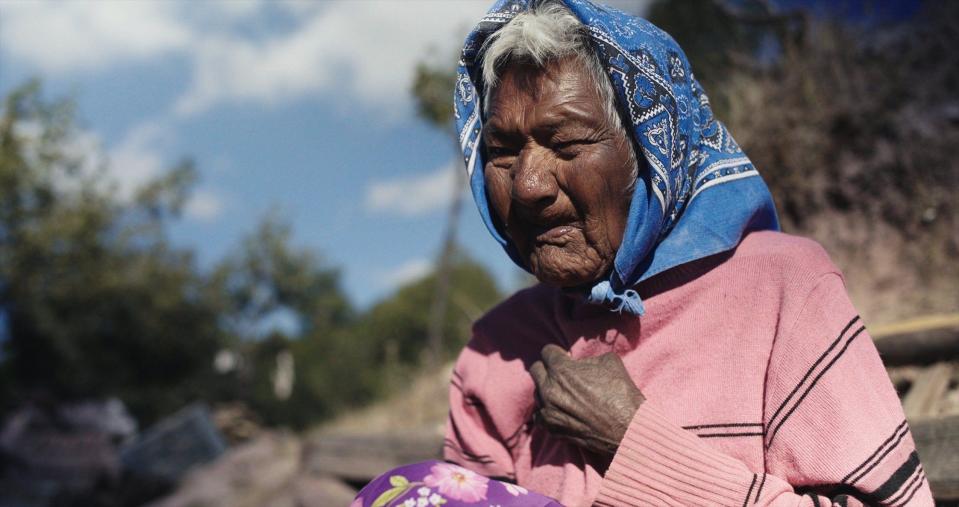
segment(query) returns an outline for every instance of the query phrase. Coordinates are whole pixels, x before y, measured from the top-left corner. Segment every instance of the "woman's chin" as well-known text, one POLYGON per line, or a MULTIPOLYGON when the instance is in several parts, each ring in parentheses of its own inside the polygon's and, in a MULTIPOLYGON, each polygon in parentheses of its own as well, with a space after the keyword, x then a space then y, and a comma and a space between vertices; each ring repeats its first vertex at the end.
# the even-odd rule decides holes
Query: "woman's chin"
POLYGON ((566 258, 568 256, 555 254, 548 256, 533 256, 530 260, 529 264, 535 277, 541 282, 549 285, 563 288, 588 287, 599 281, 608 270, 608 266, 598 262, 584 262, 583 256, 576 256, 572 259, 566 258))

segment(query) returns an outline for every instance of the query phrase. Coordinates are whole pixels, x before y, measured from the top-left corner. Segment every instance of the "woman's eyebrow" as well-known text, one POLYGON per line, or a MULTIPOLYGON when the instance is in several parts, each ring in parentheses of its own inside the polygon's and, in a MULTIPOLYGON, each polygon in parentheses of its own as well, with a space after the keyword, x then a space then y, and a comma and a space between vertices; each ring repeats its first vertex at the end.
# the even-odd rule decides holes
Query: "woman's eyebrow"
POLYGON ((503 139, 517 136, 518 132, 516 129, 505 128, 497 124, 491 123, 487 123, 483 128, 482 136, 486 139, 503 139))
POLYGON ((600 126, 597 123, 598 118, 594 115, 584 111, 577 107, 573 107, 569 105, 561 105, 554 108, 549 114, 545 116, 543 122, 536 128, 545 130, 547 129, 558 130, 562 128, 573 127, 580 127, 594 129, 600 126))
MULTIPOLYGON (((541 135, 548 134, 554 134, 560 130, 573 129, 583 129, 596 130, 601 126, 596 124, 596 118, 577 109, 559 106, 540 121, 533 125, 531 130, 541 135)), ((519 128, 511 128, 493 120, 489 120, 483 127, 483 136, 487 139, 500 139, 512 137, 519 134, 519 128)))
POLYGON ((587 119, 575 117, 564 117, 560 118, 552 119, 534 127, 534 131, 541 135, 555 135, 561 132, 581 132, 585 131, 594 132, 599 127, 587 119))

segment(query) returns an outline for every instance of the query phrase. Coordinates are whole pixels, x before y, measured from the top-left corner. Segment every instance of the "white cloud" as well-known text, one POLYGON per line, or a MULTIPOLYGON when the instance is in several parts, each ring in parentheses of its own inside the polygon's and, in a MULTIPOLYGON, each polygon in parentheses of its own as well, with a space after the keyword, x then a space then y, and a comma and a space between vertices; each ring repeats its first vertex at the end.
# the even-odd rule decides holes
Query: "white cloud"
POLYGON ((487 1, 431 2, 341 2, 313 11, 304 10, 304 4, 293 3, 291 9, 306 11, 305 20, 293 31, 263 41, 223 34, 200 37, 195 45, 193 82, 176 105, 177 112, 186 115, 198 113, 218 103, 250 100, 267 104, 318 93, 342 93, 376 106, 386 105, 391 113, 408 103, 408 91, 416 61, 422 60, 433 47, 441 54, 452 54, 463 33, 482 16, 488 6, 487 1))
POLYGON ((420 258, 408 261, 398 266, 381 277, 382 283, 386 289, 391 290, 422 278, 430 273, 433 269, 433 263, 426 259, 420 258))
POLYGON ((170 134, 167 128, 156 122, 144 122, 131 129, 124 137, 122 141, 108 151, 109 165, 109 174, 117 186, 118 197, 123 200, 130 199, 142 185, 161 175, 167 167, 162 153, 164 145, 169 145, 170 134))
MULTIPOLYGON (((147 121, 136 126, 128 132, 120 143, 108 151, 108 176, 116 186, 117 197, 122 200, 130 200, 143 185, 160 176, 171 167, 167 156, 172 148, 172 130, 165 123, 154 121, 147 121)), ((223 197, 211 189, 199 189, 192 192, 184 205, 184 214, 186 218, 202 222, 213 222, 221 215, 224 209, 223 197)))
MULTIPOLYGON (((58 168, 54 183, 58 191, 69 194, 79 191, 85 182, 96 181, 101 191, 110 192, 113 197, 122 202, 129 201, 143 185, 163 174, 169 167, 162 153, 169 153, 171 142, 171 131, 160 122, 144 122, 131 129, 117 145, 105 151, 101 137, 94 131, 77 129, 59 146, 67 160, 58 168)), ((203 222, 214 222, 222 213, 225 207, 222 197, 210 189, 201 189, 192 193, 184 206, 184 213, 187 218, 203 222)), ((19 137, 29 141, 26 146, 35 146, 42 132, 41 125, 32 123, 19 123, 16 132, 19 137)), ((43 155, 35 150, 26 152, 26 156, 34 159, 43 155)))
POLYGON ((461 170, 455 162, 442 166, 433 172, 385 181, 372 183, 366 188, 365 206, 368 211, 378 213, 393 213, 405 216, 420 216, 447 207, 453 197, 455 170, 461 170))
POLYGON ((275 0, 275 3, 281 6, 282 8, 295 15, 300 15, 314 13, 324 8, 328 5, 328 2, 321 2, 314 0, 275 0))
POLYGON ((210 223, 214 221, 221 216, 224 206, 223 200, 217 193, 207 190, 194 191, 184 206, 184 213, 186 217, 197 221, 210 223))
MULTIPOLYGON (((69 194, 77 192, 91 179, 95 179, 98 174, 106 170, 108 166, 102 147, 102 140, 95 132, 77 128, 56 145, 62 158, 52 165, 53 184, 58 192, 69 194)), ((42 139, 46 129, 38 122, 26 121, 15 124, 15 135, 24 142, 24 157, 32 164, 43 164, 46 156, 42 139)))
POLYGON ((0 5, 0 48, 44 72, 59 73, 99 69, 118 62, 147 59, 169 51, 186 49, 191 36, 187 27, 178 20, 171 4, 166 2, 58 2, 57 1, 5 2, 0 5))
POLYGON ((263 0, 227 0, 213 1, 205 0, 200 7, 209 9, 214 13, 227 16, 236 19, 241 19, 255 14, 260 10, 263 5, 263 0))
MULTIPOLYGON (((453 55, 468 29, 488 10, 491 0, 438 1, 434 0, 319 1, 303 0, 206 0, 199 2, 150 0, 110 2, 36 0, 0 3, 0 51, 39 71, 54 74, 98 71, 123 62, 149 62, 162 55, 175 54, 188 59, 192 69, 185 89, 173 108, 181 115, 193 115, 224 103, 277 104, 319 95, 345 97, 348 104, 380 108, 386 116, 408 111, 410 102, 408 90, 415 64, 427 57, 447 58, 453 55), (262 22, 272 13, 293 19, 294 27, 281 33, 262 22)), ((633 12, 643 11, 650 0, 613 0, 633 12)))
POLYGON ((269 2, 258 0, 183 2, 148 0, 124 2, 62 2, 41 0, 0 3, 0 48, 6 54, 43 73, 60 74, 102 70, 116 64, 133 61, 148 62, 161 55, 176 54, 188 58, 193 68, 185 91, 174 107, 182 115, 195 114, 222 103, 245 102, 272 104, 319 94, 341 94, 374 106, 385 106, 393 114, 409 105, 408 90, 415 63, 429 55, 432 47, 441 57, 452 56, 466 31, 481 17, 490 3, 485 0, 446 2, 424 0, 398 1, 351 1, 323 2, 296 0, 269 2), (296 27, 285 32, 265 31, 258 21, 268 13, 267 8, 294 18, 296 27))

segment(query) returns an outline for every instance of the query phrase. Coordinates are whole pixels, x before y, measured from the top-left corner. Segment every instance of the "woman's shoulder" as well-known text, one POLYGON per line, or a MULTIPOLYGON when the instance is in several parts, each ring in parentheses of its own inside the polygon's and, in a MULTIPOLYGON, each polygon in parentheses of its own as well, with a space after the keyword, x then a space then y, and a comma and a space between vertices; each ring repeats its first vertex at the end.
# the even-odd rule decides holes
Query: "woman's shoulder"
MULTIPOLYGON (((843 276, 839 268, 833 263, 825 249, 818 243, 811 239, 773 231, 761 231, 747 235, 721 269, 726 269, 721 279, 727 282, 722 289, 739 291, 741 303, 755 316, 764 308, 767 315, 776 315, 774 321, 779 325, 788 326, 797 319, 811 298, 832 302, 836 305, 848 301, 843 276)), ((783 330, 778 330, 775 335, 779 335, 783 330)))
MULTIPOLYGON (((746 235, 732 254, 730 260, 755 266, 757 272, 772 270, 782 274, 814 276, 831 273, 840 274, 839 270, 832 261, 824 248, 814 240, 777 231, 758 231, 746 235)), ((769 272, 762 274, 768 276, 769 272)))

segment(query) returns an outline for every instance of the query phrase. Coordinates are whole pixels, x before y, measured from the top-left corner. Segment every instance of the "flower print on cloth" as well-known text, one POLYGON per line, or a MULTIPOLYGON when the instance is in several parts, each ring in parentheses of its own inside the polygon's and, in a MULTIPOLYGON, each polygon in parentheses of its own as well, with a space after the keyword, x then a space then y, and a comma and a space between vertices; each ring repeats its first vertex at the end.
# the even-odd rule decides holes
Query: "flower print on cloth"
POLYGON ((520 486, 512 484, 506 483, 504 485, 507 492, 514 496, 524 495, 528 495, 528 490, 520 486))
POLYGON ((553 499, 529 491, 524 487, 491 479, 458 465, 432 460, 398 467, 376 478, 360 491, 350 507, 457 507, 461 506, 480 507, 494 506, 503 507, 563 507, 553 499))
POLYGON ((431 467, 430 474, 423 479, 428 486, 438 488, 440 492, 450 498, 468 503, 474 503, 486 499, 489 479, 475 472, 453 464, 440 463, 431 467))

